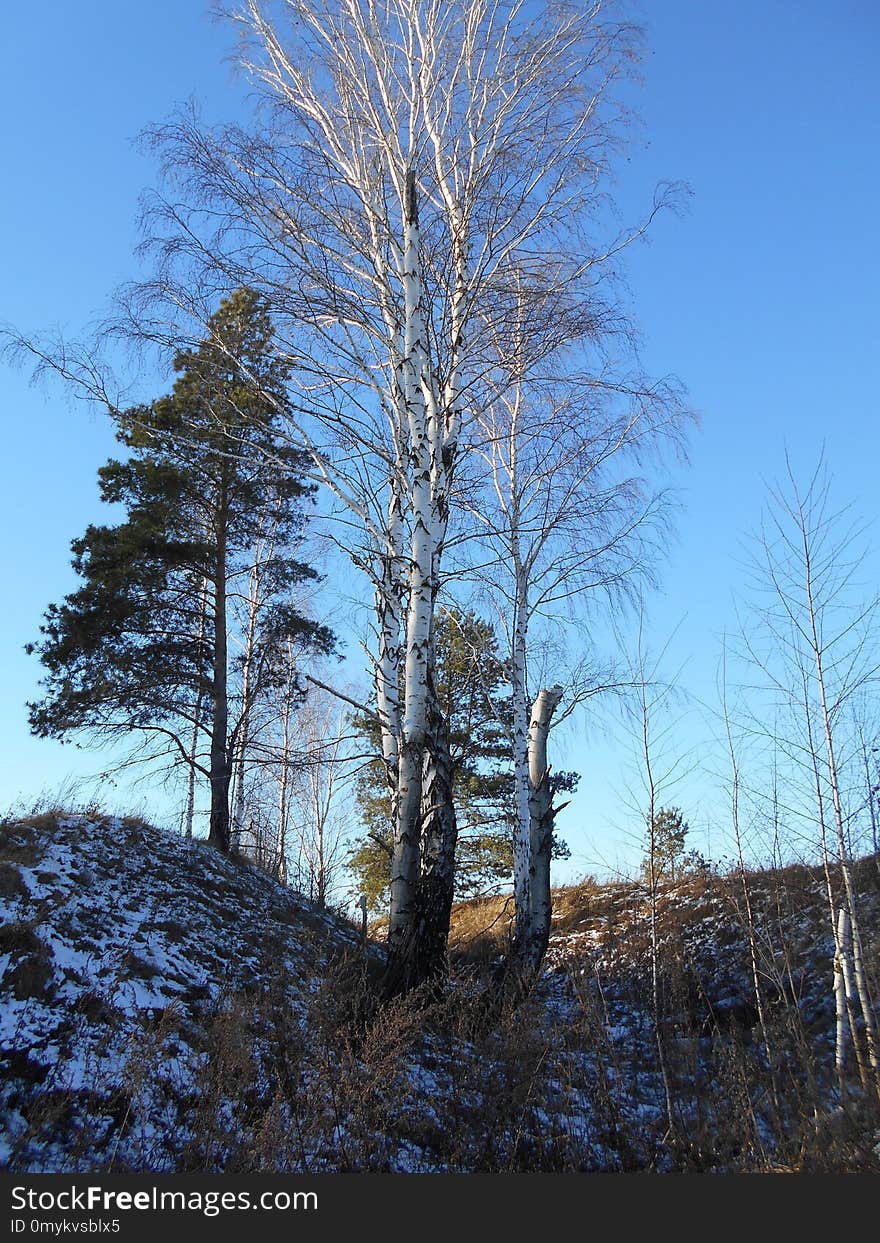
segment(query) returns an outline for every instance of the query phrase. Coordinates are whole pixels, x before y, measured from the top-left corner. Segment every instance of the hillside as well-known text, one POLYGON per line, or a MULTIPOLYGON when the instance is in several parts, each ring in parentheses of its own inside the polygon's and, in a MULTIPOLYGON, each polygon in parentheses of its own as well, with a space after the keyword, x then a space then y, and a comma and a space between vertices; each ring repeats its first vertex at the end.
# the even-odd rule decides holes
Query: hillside
MULTIPOLYGON (((7 822, 0 829, 0 1037, 4 1069, 0 1095, 0 1164, 15 1170, 203 1170, 388 1171, 880 1169, 880 1117, 850 1055, 847 1109, 837 1108, 833 1060, 832 948, 819 873, 804 867, 750 876, 764 1022, 758 1022, 740 879, 705 873, 664 888, 658 913, 662 1043, 653 1022, 649 927, 644 889, 634 884, 584 885, 558 891, 547 972, 537 995, 512 1015, 490 1012, 490 979, 507 935, 508 913, 502 898, 464 904, 453 912, 454 979, 447 1000, 378 1005, 369 986, 382 961, 379 947, 362 948, 351 924, 312 905, 254 869, 130 819, 55 813, 7 822)), ((872 859, 860 868, 870 974, 878 980, 878 871, 872 859)))
POLYGON ((250 867, 225 860, 213 849, 156 831, 138 820, 49 814, 3 826, 0 842, 0 965, 2 969, 1 1045, 7 1068, 3 1091, 4 1135, 0 1161, 53 1170, 108 1160, 120 1165, 163 1168, 177 1160, 175 1118, 196 1107, 212 1026, 232 1000, 260 995, 269 979, 276 990, 272 998, 291 1020, 303 1021, 308 997, 328 969, 329 961, 357 944, 355 931, 250 867))

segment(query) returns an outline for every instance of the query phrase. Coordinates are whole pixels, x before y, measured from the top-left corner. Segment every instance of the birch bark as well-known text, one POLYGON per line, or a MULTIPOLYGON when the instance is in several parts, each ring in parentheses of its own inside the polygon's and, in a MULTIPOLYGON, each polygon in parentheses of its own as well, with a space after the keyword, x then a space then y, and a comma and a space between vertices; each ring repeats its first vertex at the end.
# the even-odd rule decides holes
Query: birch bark
POLYGON ((523 271, 545 305, 565 306, 558 341, 565 343, 590 332, 596 283, 590 270, 624 242, 585 254, 586 224, 600 200, 605 161, 616 140, 616 109, 604 100, 632 62, 635 30, 622 21, 605 21, 602 4, 554 7, 498 4, 496 0, 279 0, 276 23, 260 0, 245 0, 240 16, 244 65, 268 103, 266 129, 250 132, 230 126, 215 136, 187 123, 166 130, 170 160, 198 192, 200 207, 182 207, 180 196, 167 196, 158 213, 176 234, 162 278, 182 306, 193 305, 182 282, 168 274, 178 261, 257 287, 269 297, 279 342, 285 322, 299 400, 288 414, 290 438, 312 459, 313 473, 340 505, 340 545, 369 577, 376 607, 374 673, 385 763, 392 788, 394 852, 389 937, 391 966, 447 902, 420 902, 419 881, 447 877, 454 835, 445 793, 443 741, 430 707, 432 617, 443 583, 450 518, 462 517, 453 485, 476 416, 498 384, 486 343, 507 334, 511 273, 523 271), (423 819, 434 807, 442 817, 429 831, 423 819))
POLYGON ((428 663, 432 645, 433 606, 436 593, 434 569, 439 537, 432 495, 433 463, 427 404, 427 346, 422 304, 423 292, 415 173, 408 169, 405 183, 403 269, 404 315, 404 389, 409 440, 412 517, 404 670, 404 700, 399 759, 397 824, 393 849, 389 927, 389 977, 396 982, 403 974, 407 987, 412 982, 404 965, 421 930, 416 925, 421 842, 422 780, 425 755, 427 715, 428 663))
POLYGON ((548 740, 553 715, 563 696, 563 687, 556 685, 539 692, 532 707, 528 739, 529 785, 529 885, 526 932, 524 939, 524 961, 527 971, 534 976, 539 969, 549 940, 551 917, 550 863, 553 827, 555 814, 548 758, 548 740))

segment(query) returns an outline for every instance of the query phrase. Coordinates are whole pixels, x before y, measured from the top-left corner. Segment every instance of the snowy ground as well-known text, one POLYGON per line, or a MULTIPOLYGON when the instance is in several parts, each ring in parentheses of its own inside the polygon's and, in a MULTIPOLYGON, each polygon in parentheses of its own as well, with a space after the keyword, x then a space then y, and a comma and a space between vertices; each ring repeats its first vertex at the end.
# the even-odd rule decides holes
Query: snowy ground
MULTIPOLYGON (((659 917, 664 1048, 672 1106, 666 1099, 653 1015, 647 911, 642 887, 623 885, 560 892, 544 982, 537 997, 512 1016, 486 1022, 486 980, 464 963, 444 1004, 377 1008, 368 987, 381 951, 364 952, 350 923, 316 908, 256 870, 129 819, 49 814, 0 826, 0 1054, 0 1165, 36 1170, 556 1170, 812 1168, 833 1149, 838 1168, 878 1168, 879 1121, 863 1101, 841 1114, 832 1071, 831 945, 818 877, 805 868, 751 878, 766 1033, 760 1032, 738 879, 702 876, 664 890, 659 917)), ((876 971, 877 874, 868 869, 864 910, 871 966, 876 971)))
POLYGON ((138 1156, 162 1167, 170 1155, 163 1152, 163 1116, 168 1103, 192 1092, 200 1060, 199 1035, 208 1017, 229 997, 257 987, 269 968, 285 972, 290 1019, 302 1019, 305 998, 333 954, 356 946, 356 931, 247 866, 232 864, 207 847, 159 832, 133 819, 49 816, 5 827, 0 878, 0 973, 3 979, 0 1012, 0 1048, 5 1064, 0 1162, 37 1162, 41 1168, 60 1169, 71 1159, 115 1156, 125 1165, 138 1156), (124 1112, 132 1109, 132 1078, 158 1068, 161 1078, 139 1085, 137 1154, 126 1154, 124 1112))

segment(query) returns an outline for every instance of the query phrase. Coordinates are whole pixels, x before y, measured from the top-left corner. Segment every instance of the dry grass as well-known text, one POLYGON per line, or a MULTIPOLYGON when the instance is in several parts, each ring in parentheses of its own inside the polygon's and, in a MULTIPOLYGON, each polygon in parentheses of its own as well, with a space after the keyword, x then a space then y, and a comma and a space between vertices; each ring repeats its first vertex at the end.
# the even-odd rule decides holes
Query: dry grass
POLYGON ((38 921, 14 921, 0 927, 0 954, 9 954, 11 960, 5 974, 4 985, 9 987, 14 998, 21 1000, 46 996, 51 986, 53 978, 52 954, 49 945, 34 932, 38 921))
POLYGON ((39 827, 31 823, 0 823, 0 861, 6 864, 19 867, 33 867, 41 860, 43 852, 39 848, 35 839, 40 831, 39 827))
MULTIPOLYGON (((88 1030, 95 1064, 75 1091, 56 1072, 19 1050, 12 1070, 21 1125, 9 1168, 24 1168, 41 1153, 62 1154, 64 1169, 242 1172, 447 1171, 490 1172, 880 1170, 880 1113, 859 1086, 855 1063, 847 1065, 848 1099, 838 1108, 831 1056, 830 966, 820 873, 800 866, 748 877, 760 923, 760 963, 768 1046, 758 1025, 749 968, 740 876, 698 874, 661 888, 658 898, 660 1012, 654 1015, 647 894, 641 884, 584 882, 554 892, 554 923, 547 971, 537 992, 514 1010, 498 1007, 495 966, 508 945, 512 912, 509 896, 457 904, 452 916, 452 978, 445 997, 414 995, 387 1005, 380 997, 381 956, 342 946, 322 913, 291 906, 289 894, 195 847, 184 863, 198 880, 181 908, 163 901, 177 882, 173 858, 149 857, 150 905, 130 883, 119 898, 138 914, 116 965, 100 963, 74 1003, 51 1019, 73 1050, 88 1030), (117 985, 156 979, 155 945, 176 950, 156 960, 197 965, 206 983, 187 975, 176 1001, 125 1012, 117 985), (196 909, 218 937, 214 948, 188 924, 196 909), (659 1071, 658 1045, 668 1068, 672 1112, 667 1116, 659 1071), (221 956, 232 944, 251 964, 242 976, 221 956), (112 1046, 112 1071, 100 1060, 112 1046)), ((52 911, 21 901, 21 868, 38 866, 51 833, 75 843, 76 825, 47 826, 41 815, 2 830, 0 884, 17 916, 0 929, 0 953, 9 953, 11 996, 39 1010, 53 987, 52 952, 47 942, 52 911)), ((111 853, 107 843, 64 873, 78 888, 93 883, 75 923, 80 947, 102 930, 92 925, 111 853)), ((127 863, 149 847, 149 830, 134 818, 109 825, 127 863)), ((858 869, 865 901, 878 891, 874 862, 858 869)), ((874 920, 866 956, 877 985, 877 939, 874 920)))
POLYGON ((509 942, 513 918, 513 900, 511 895, 472 899, 468 902, 457 904, 453 907, 450 926, 449 949, 453 960, 475 963, 486 963, 504 953, 509 942))
POLYGON ((26 898, 29 892, 18 867, 8 862, 0 862, 0 897, 9 898, 26 898))

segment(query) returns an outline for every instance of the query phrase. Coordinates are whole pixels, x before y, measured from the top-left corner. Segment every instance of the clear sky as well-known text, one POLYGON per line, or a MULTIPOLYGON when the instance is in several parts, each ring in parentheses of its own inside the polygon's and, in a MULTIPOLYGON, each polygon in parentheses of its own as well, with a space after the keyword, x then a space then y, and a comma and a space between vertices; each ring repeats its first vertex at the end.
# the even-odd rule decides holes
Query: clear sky
MULTIPOLYGON (((691 463, 675 474, 683 508, 663 574, 663 591, 649 603, 652 635, 659 646, 675 630, 668 661, 697 697, 712 698, 721 633, 734 626, 732 594, 742 580, 738 562, 742 537, 759 519, 764 481, 780 475, 786 445, 799 465, 812 466, 824 442, 841 501, 851 501, 869 521, 876 515, 880 375, 878 89, 880 10, 873 0, 739 0, 655 0, 642 5, 649 50, 635 102, 644 123, 620 176, 619 199, 624 220, 637 218, 659 179, 683 179, 694 192, 687 215, 658 220, 649 244, 632 249, 626 266, 649 371, 679 375, 702 422, 691 438, 691 463)), ((12 6, 4 16, 5 58, 0 93, 4 193, 0 197, 0 319, 30 332, 60 326, 75 336, 106 306, 114 287, 135 275, 137 197, 157 176, 151 160, 132 146, 137 132, 191 96, 203 101, 209 118, 235 115, 243 90, 224 61, 231 35, 212 21, 202 0, 154 0, 149 4, 46 0, 36 6, 12 6)), ((28 738, 24 701, 35 694, 38 667, 21 649, 36 634, 43 609, 73 587, 68 542, 100 514, 94 473, 115 447, 108 424, 62 398, 57 388, 32 389, 23 373, 3 368, 0 472, 0 662, 0 807, 58 787, 67 775, 97 772, 101 758, 28 738)), ((621 806, 620 730, 609 744, 606 722, 571 729, 560 762, 583 773, 580 791, 560 826, 574 853, 571 871, 633 861, 636 819, 621 806)), ((711 818, 711 794, 699 783, 682 792, 693 825, 711 818)), ((699 727, 682 723, 682 747, 700 746, 699 727)))

